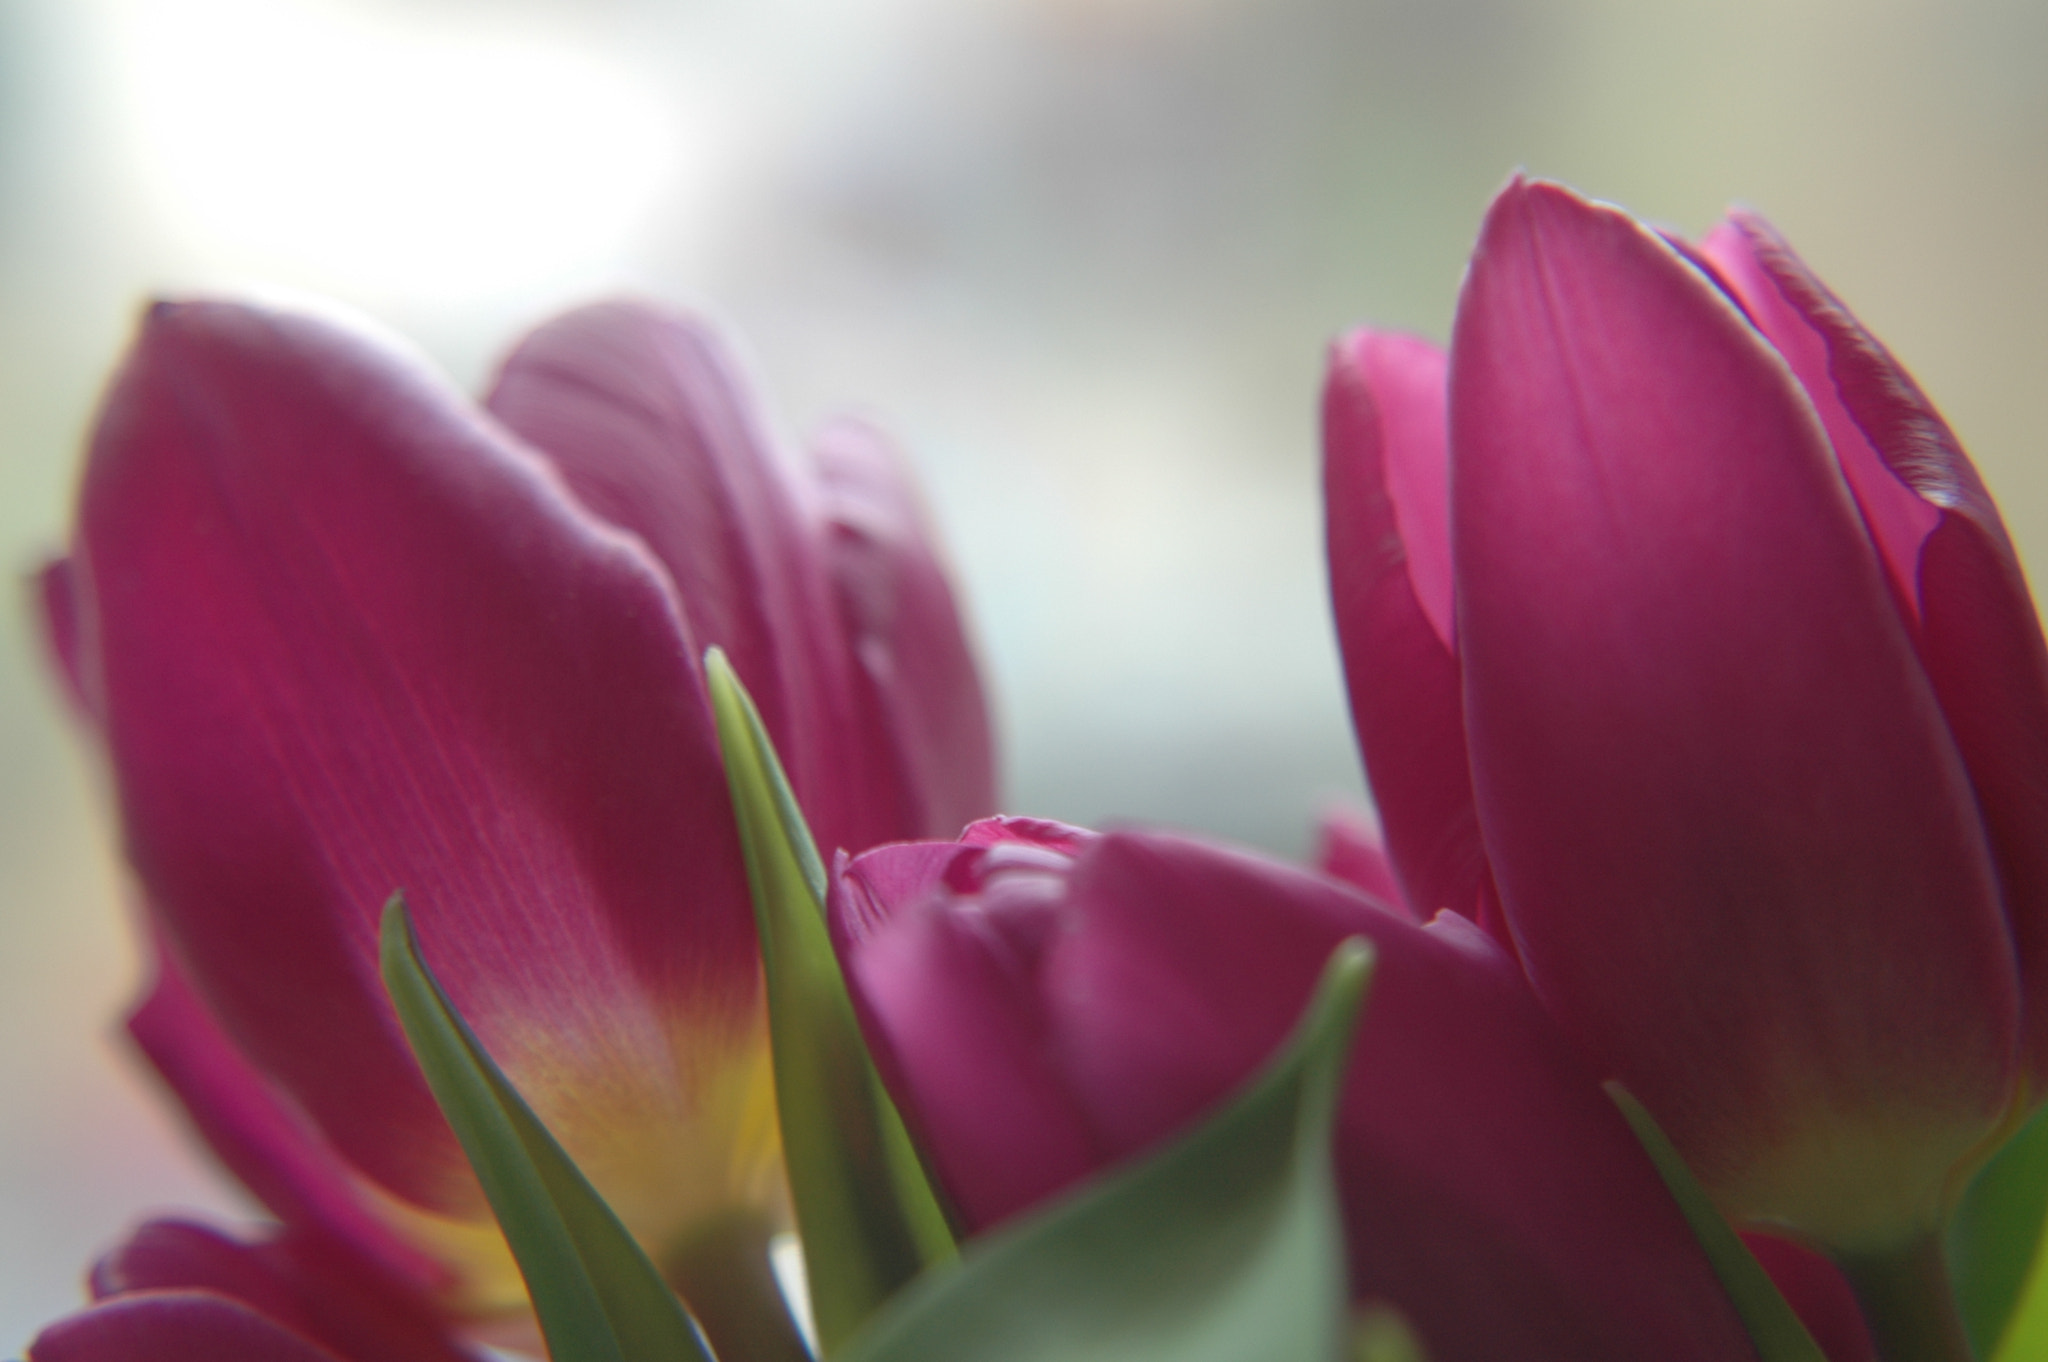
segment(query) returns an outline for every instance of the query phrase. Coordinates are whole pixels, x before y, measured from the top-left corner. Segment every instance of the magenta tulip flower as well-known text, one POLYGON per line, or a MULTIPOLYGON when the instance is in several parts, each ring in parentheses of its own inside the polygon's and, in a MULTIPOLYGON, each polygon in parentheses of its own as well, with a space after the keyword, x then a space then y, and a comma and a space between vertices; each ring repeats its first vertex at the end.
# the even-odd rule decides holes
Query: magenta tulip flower
POLYGON ((1184 1127, 1252 1072, 1286 1036, 1329 954, 1347 935, 1370 937, 1378 960, 1348 1076, 1335 1142, 1355 1295, 1392 1301, 1414 1324, 1434 1361, 1750 1358, 1754 1355, 1743 1328, 1671 1198, 1620 1116, 1531 994, 1513 960, 1479 929, 1451 914, 1425 927, 1336 882, 1279 864, 1162 833, 1090 834, 1053 824, 1008 820, 975 825, 959 842, 888 845, 839 864, 829 914, 859 1014, 881 1073, 970 1227, 986 1228, 1184 1127))
POLYGON ((431 1304, 310 1233, 288 1232, 248 1244, 190 1222, 151 1221, 95 1267, 91 1280, 94 1306, 46 1328, 29 1347, 27 1362, 221 1362, 474 1362, 475 1355, 451 1340, 431 1304))
POLYGON ((104 745, 157 966, 131 1031, 216 1153, 287 1226, 342 1246, 463 1312, 517 1307, 522 1289, 473 1176, 418 1073, 378 978, 377 921, 393 891, 405 892, 428 960, 484 1043, 658 1262, 735 1217, 771 1230, 782 1198, 752 913, 699 659, 723 646, 754 690, 807 812, 828 848, 951 831, 992 804, 987 731, 973 665, 918 512, 885 445, 862 427, 836 428, 806 465, 774 448, 721 346, 698 325, 632 304, 590 308, 549 323, 513 352, 480 410, 386 338, 310 316, 204 301, 155 307, 110 393, 90 450, 71 553, 42 578, 49 631, 72 693, 104 745))
POLYGON ((1336 346, 1325 408, 1331 578, 1354 715, 1396 871, 1412 903, 1475 916, 1515 952, 1546 1007, 1600 1074, 1618 1078, 1650 1108, 1731 1218, 1820 1242, 1848 1266, 1924 1247, 1974 1169, 2041 1090, 2048 1053, 2044 911, 2048 866, 2048 655, 2008 536, 1967 458, 1908 375, 1758 218, 1738 212, 1698 246, 1675 241, 1555 185, 1515 180, 1492 206, 1465 283, 1449 355, 1408 336, 1359 331, 1336 346))

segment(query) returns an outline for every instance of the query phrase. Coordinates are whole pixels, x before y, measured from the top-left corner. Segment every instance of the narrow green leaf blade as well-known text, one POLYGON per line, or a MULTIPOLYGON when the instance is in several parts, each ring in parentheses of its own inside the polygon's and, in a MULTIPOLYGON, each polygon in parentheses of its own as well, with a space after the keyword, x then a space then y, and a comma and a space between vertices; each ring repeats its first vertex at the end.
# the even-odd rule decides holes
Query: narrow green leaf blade
POLYGON ((401 896, 395 895, 385 908, 380 940, 382 977, 430 1087, 474 1168, 528 1286, 552 1362, 714 1362, 694 1323, 646 1255, 489 1057, 426 967, 401 896))
POLYGON ((1371 969, 1371 948, 1355 938, 1340 945, 1294 1034, 1278 1056, 1217 1114, 1174 1142, 965 1247, 958 1264, 935 1270, 909 1288, 843 1354, 844 1362, 1243 1362, 1332 1362, 1348 1353, 1347 1282, 1331 1159, 1331 1138, 1344 1064, 1371 969))
POLYGON ((824 1352, 831 1353, 883 1302, 932 1263, 951 1256, 954 1242, 938 1202, 867 1054, 824 920, 824 868, 757 711, 722 652, 712 648, 706 658, 707 678, 754 902, 766 983, 779 1119, 794 1209, 804 1249, 814 1325, 824 1352))
POLYGON ((1756 1344, 1762 1362, 1828 1362, 1825 1356, 1756 1258, 1717 1209, 1649 1112, 1618 1082, 1608 1082, 1604 1088, 1621 1111, 1673 1195, 1756 1344))
POLYGON ((1974 1349, 1980 1357, 1993 1357, 2018 1307, 2042 1239, 2044 1216, 2048 1211, 2048 1108, 2041 1109, 1997 1152, 1973 1180, 1948 1228, 1945 1245, 1959 1308, 1974 1349))

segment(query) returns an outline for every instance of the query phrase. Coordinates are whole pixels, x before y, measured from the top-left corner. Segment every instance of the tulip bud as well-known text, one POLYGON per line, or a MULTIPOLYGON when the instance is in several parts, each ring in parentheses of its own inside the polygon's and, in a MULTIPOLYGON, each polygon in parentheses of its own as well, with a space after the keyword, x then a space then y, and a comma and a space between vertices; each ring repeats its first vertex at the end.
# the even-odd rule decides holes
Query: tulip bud
POLYGON ((1438 1361, 1751 1357, 1750 1341, 1684 1220, 1619 1114, 1530 995, 1511 958, 1455 914, 1423 926, 1329 880, 1240 853, 1157 833, 1090 834, 1053 824, 1008 820, 973 825, 959 842, 884 846, 839 865, 829 909, 849 984, 882 1076, 971 1228, 994 1225, 1112 1162, 1153 1146, 1215 1104, 1262 1061, 1289 1030, 1331 949, 1351 935, 1370 939, 1377 962, 1340 1109, 1334 1149, 1355 1299, 1393 1301, 1438 1361))
POLYGON ((1545 1005, 1593 1065, 1641 1098, 1733 1219, 1786 1229, 1852 1259, 1925 1239, 2039 1083, 2042 859, 2048 816, 2038 777, 2048 745, 2048 657, 2005 533, 1967 460, 1911 380, 1756 218, 1744 214, 1694 248, 1553 185, 1515 180, 1492 208, 1464 286, 1447 367, 1424 342, 1364 332, 1334 354, 1326 422, 1332 579, 1355 716, 1397 869, 1408 886, 1479 883, 1477 905, 1447 894, 1447 906, 1495 918, 1545 1005))

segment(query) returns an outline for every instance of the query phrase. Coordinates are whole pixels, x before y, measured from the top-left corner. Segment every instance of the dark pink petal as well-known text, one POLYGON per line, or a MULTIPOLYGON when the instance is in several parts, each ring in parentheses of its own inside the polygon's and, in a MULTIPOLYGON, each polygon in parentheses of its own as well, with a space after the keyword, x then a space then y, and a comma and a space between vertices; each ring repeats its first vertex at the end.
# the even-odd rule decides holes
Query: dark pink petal
POLYGON ((1536 990, 1599 1067, 1630 1085, 1735 1215, 1782 1218, 1841 1246, 1925 1227, 1950 1168, 1990 1127, 2010 1092, 2018 1004, 2014 967, 1973 793, 1820 424, 1790 371, 1721 292, 1644 227, 1551 185, 1515 182, 1491 210, 1460 304, 1452 361, 1453 522, 1466 711, 1480 821, 1508 920, 1536 990))
POLYGON ((1855 1296, 1838 1269, 1822 1255, 1780 1237, 1765 1234, 1747 1234, 1743 1239, 1831 1362, 1880 1362, 1855 1296))
POLYGON ((946 573, 935 555, 933 532, 897 455, 880 433, 859 422, 841 421, 828 428, 815 444, 814 457, 823 494, 824 553, 847 650, 855 668, 855 709, 870 745, 860 767, 845 774, 866 790, 866 803, 880 815, 893 795, 902 810, 855 833, 851 849, 908 836, 949 837, 996 807, 992 745, 982 688, 946 573))
POLYGON ((1488 873, 1473 807, 1452 616, 1452 588, 1448 545, 1444 355, 1425 341, 1392 333, 1358 331, 1333 347, 1324 398, 1325 491, 1332 598, 1354 721, 1387 842, 1410 903, 1425 916, 1445 907, 1476 916, 1488 873))
POLYGON ((93 1291, 100 1299, 138 1291, 205 1290, 240 1302, 280 1325, 342 1357, 375 1362, 471 1362, 472 1354, 457 1344, 427 1302, 316 1237, 290 1234, 255 1243, 238 1242, 210 1228, 188 1222, 156 1221, 145 1225, 94 1268, 93 1291))
POLYGON ((1197 1117, 1263 1061, 1291 1027, 1329 951, 1348 934, 1369 935, 1380 954, 1343 1106, 1338 1153, 1356 1296, 1392 1299, 1417 1326, 1437 1362, 1500 1359, 1748 1358, 1746 1338, 1685 1225, 1626 1127, 1530 995, 1513 961, 1479 929, 1452 914, 1426 930, 1320 877, 1174 837, 1125 833, 1080 843, 1072 855, 1030 841, 949 849, 885 847, 853 861, 841 881, 912 898, 866 916, 876 929, 848 946, 849 977, 869 1004, 870 1043, 893 1059, 892 1087, 925 1138, 947 1188, 969 1208, 1050 1194, 1089 1167, 1140 1151, 1197 1117))
POLYGON ((1356 887, 1378 901, 1410 911, 1376 823, 1364 815, 1347 809, 1328 811, 1318 825, 1317 846, 1313 861, 1325 874, 1356 887))
POLYGON ((1793 366, 1823 417, 1875 536, 1919 626, 1921 655, 1972 779, 1998 862, 2023 982, 2029 1068, 2037 1090, 2048 1077, 2048 775, 2048 649, 2013 546, 1987 490, 1947 425, 1908 374, 1760 216, 1736 212, 1705 244, 1740 284, 1766 334, 1793 366))
POLYGON ((485 401, 491 412, 548 456, 583 506, 642 540, 666 568, 688 623, 693 653, 714 645, 724 649, 755 700, 821 846, 863 849, 874 842, 915 835, 892 799, 865 799, 863 748, 854 710, 852 663, 840 641, 815 524, 814 496, 765 428, 733 358, 708 326, 649 306, 620 301, 578 309, 539 327, 510 354, 485 401))
POLYGON ((1976 516, 1950 508, 1925 545, 1922 560, 1923 658, 1976 790, 1984 825, 1996 853, 2009 931, 2021 971, 2024 1058, 2033 1095, 2048 1091, 2048 656, 2025 578, 2001 530, 1994 536, 1976 516))
MULTIPOLYGON (((1765 253, 1791 253, 1760 218, 1735 213, 1698 247, 1732 289, 1747 314, 1791 368, 1819 416, 1908 620, 1917 625, 1919 609, 1919 571, 1922 545, 1941 517, 1937 507, 1917 495, 1889 466, 1847 406, 1832 374, 1827 338, 1802 309, 1778 284, 1765 253)), ((1791 266, 1810 279, 1792 257, 1791 266)))
POLYGON ((321 1347, 238 1302, 205 1290, 139 1292, 110 1300, 47 1327, 29 1346, 26 1362, 228 1362, 412 1362, 411 1358, 345 1358, 321 1347))
POLYGON ((422 1289, 438 1293, 454 1287, 450 1271, 407 1242, 367 1209, 358 1193, 358 1178, 287 1099, 235 1049, 194 993, 173 959, 158 949, 155 978, 144 1001, 127 1022, 134 1041, 187 1112, 196 1129, 228 1170, 267 1208, 286 1224, 314 1229, 422 1289))
POLYGON ((1084 1103, 1125 1150, 1145 1147, 1217 1102, 1285 1037, 1329 952, 1345 934, 1370 936, 1378 958, 1340 1114, 1337 1163, 1348 1226, 1354 1296, 1392 1299, 1415 1323, 1438 1362, 1501 1358, 1728 1358, 1748 1356, 1746 1336, 1664 1189, 1612 1108, 1529 994, 1512 959, 1467 920, 1446 913, 1424 930, 1293 869, 1167 837, 1113 836, 1076 868, 1069 895, 1073 923, 1052 945, 1041 984, 1059 1028, 1052 1041, 1084 1103))
POLYGON ((1030 892, 1047 884, 1046 866, 1066 858, 1022 843, 992 850, 945 842, 883 846, 843 866, 834 885, 832 911, 852 997, 886 1087, 907 1099, 903 1114, 967 1225, 978 1230, 1006 1219, 1108 1162, 1115 1152, 1096 1133, 1045 1049, 1048 1026, 1034 971, 1050 904, 1030 892), (945 885, 964 876, 995 881, 996 900, 972 915, 946 911, 945 885), (1026 865, 1005 869, 987 862, 1022 851, 1026 865), (935 1089, 943 1100, 920 1100, 935 1089))
POLYGON ((752 1034, 758 970, 743 875, 694 651, 663 575, 641 547, 581 512, 549 469, 389 343, 322 320, 220 303, 158 306, 113 389, 90 453, 72 562, 89 651, 83 670, 99 687, 130 855, 186 976, 234 1045, 301 1107, 341 1156, 403 1199, 460 1216, 483 1213, 473 1181, 415 1069, 377 979, 376 923, 387 896, 405 890, 429 961, 484 1041, 608 1192, 650 1207, 681 1190, 619 1186, 606 1169, 644 1167, 694 1113, 673 1045, 688 1035, 705 1060, 752 1034))

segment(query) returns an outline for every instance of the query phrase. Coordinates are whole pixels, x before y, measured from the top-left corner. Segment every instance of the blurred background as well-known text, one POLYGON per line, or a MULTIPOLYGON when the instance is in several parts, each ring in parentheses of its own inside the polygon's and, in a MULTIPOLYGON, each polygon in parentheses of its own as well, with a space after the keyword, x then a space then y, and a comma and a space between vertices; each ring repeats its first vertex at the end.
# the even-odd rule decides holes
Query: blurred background
MULTIPOLYGON (((847 406, 880 417, 908 446, 951 547, 997 703, 1011 808, 1087 822, 1118 817, 1181 824, 1299 855, 1325 802, 1362 799, 1321 584, 1315 416, 1323 343, 1362 319, 1445 335, 1464 257, 1490 194, 1520 164, 1696 234, 1732 199, 1762 208, 1919 375, 1975 454, 2031 563, 2048 562, 2048 463, 2038 406, 2048 354, 2048 6, 2025 0, 767 0, 0 0, 0 566, 18 577, 63 540, 77 447, 142 298, 155 291, 279 288, 336 295, 411 336, 472 390, 517 332, 564 303, 627 288, 712 312, 740 333, 778 421, 794 438, 847 406)), ((149 1209, 237 1206, 156 1107, 115 1036, 135 974, 119 873, 89 757, 43 680, 19 590, 0 594, 0 1352, 73 1303, 86 1259, 149 1209)))

